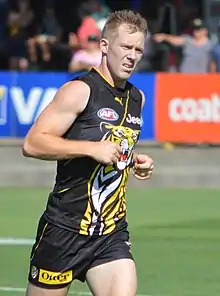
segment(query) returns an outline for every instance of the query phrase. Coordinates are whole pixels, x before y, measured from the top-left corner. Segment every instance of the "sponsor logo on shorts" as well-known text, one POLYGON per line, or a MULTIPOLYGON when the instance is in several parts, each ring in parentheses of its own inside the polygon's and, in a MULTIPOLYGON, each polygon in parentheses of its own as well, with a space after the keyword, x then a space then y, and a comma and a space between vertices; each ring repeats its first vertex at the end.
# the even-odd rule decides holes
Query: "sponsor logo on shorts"
POLYGON ((39 282, 42 283, 50 285, 65 284, 70 282, 74 279, 73 278, 72 270, 64 272, 65 273, 57 272, 53 272, 41 269, 40 268, 39 275, 39 282))
POLYGON ((38 275, 38 269, 34 266, 32 266, 31 269, 31 277, 34 279, 36 279, 38 275))
POLYGON ((119 117, 119 116, 113 109, 109 108, 104 108, 100 109, 97 113, 98 117, 99 117, 104 120, 111 121, 117 121, 119 117))

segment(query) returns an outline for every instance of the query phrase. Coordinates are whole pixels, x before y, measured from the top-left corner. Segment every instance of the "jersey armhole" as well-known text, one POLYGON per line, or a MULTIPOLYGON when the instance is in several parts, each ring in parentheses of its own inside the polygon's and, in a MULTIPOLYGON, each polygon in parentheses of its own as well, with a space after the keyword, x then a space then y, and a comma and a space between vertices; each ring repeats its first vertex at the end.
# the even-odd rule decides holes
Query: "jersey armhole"
POLYGON ((87 116, 88 113, 89 115, 92 111, 92 108, 94 104, 94 99, 95 95, 94 97, 95 89, 95 84, 91 82, 92 81, 87 79, 83 77, 78 79, 80 80, 88 85, 90 89, 90 95, 87 103, 84 109, 80 114, 79 112, 78 118, 82 119, 83 118, 87 116))

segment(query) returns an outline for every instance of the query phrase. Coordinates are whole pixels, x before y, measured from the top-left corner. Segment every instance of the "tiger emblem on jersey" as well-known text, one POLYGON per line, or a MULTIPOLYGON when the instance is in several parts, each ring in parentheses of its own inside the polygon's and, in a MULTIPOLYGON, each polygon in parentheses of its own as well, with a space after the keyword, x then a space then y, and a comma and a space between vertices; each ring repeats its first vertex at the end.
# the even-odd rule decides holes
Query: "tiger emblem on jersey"
POLYGON ((95 230, 98 221, 100 224, 99 233, 100 235, 109 233, 116 227, 116 222, 126 214, 125 190, 133 157, 133 151, 139 137, 140 131, 135 131, 130 128, 122 126, 117 126, 107 123, 101 123, 100 128, 104 135, 102 140, 108 140, 119 144, 122 148, 122 152, 119 160, 116 166, 114 165, 106 165, 98 164, 91 177, 88 183, 88 188, 89 200, 86 212, 81 224, 82 234, 92 235, 95 230))
POLYGON ((119 160, 117 164, 117 168, 120 170, 124 170, 130 164, 132 160, 133 150, 136 143, 138 139, 140 131, 135 131, 130 128, 122 126, 115 126, 111 124, 105 123, 101 123, 100 127, 102 131, 107 131, 102 139, 103 140, 108 140, 116 143, 120 145, 122 149, 122 153, 119 160))

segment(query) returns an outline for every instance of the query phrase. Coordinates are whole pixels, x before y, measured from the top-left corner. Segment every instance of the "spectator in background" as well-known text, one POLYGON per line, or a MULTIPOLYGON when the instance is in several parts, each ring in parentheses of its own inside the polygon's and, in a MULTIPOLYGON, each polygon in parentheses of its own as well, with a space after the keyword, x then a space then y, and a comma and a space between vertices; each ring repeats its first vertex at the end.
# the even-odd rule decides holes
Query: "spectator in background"
POLYGON ((69 71, 72 72, 76 72, 80 71, 89 70, 92 66, 97 67, 100 65, 101 59, 101 53, 99 45, 99 36, 93 35, 89 35, 88 40, 87 47, 79 50, 74 54, 69 66, 69 71))
POLYGON ((22 28, 26 29, 24 30, 30 30, 34 23, 34 13, 30 6, 30 2, 27 0, 19 0, 18 3, 18 11, 20 15, 20 21, 22 28))
POLYGON ((219 21, 218 30, 218 36, 216 45, 214 46, 212 51, 211 58, 211 72, 214 73, 220 73, 220 23, 219 21))
POLYGON ((83 48, 87 48, 88 40, 89 36, 93 35, 97 36, 101 36, 101 32, 97 25, 97 23, 95 19, 91 16, 92 13, 91 8, 88 1, 83 3, 82 4, 79 8, 79 10, 78 14, 81 21, 80 25, 76 31, 77 32, 70 32, 69 37, 69 47, 74 51, 83 48))
POLYGON ((99 36, 101 35, 101 32, 105 24, 108 15, 110 11, 110 9, 104 4, 104 0, 87 0, 86 2, 82 3, 82 4, 79 9, 79 15, 81 19, 81 23, 76 33, 70 33, 69 42, 69 43, 72 48, 86 48, 87 46, 88 41, 88 37, 92 35, 99 36))
POLYGON ((92 13, 91 16, 96 22, 97 26, 100 30, 101 32, 104 27, 105 23, 110 12, 110 11, 109 7, 105 4, 105 0, 89 0, 89 5, 90 3, 92 13))
POLYGON ((182 60, 180 66, 180 72, 189 73, 205 73, 210 71, 211 61, 211 51, 213 47, 213 42, 209 39, 208 34, 208 30, 204 22, 200 19, 193 20, 192 32, 192 36, 188 35, 176 36, 165 34, 156 34, 153 39, 157 42, 161 42, 165 41, 175 46, 182 46, 182 60))
POLYGON ((7 47, 5 46, 7 42, 7 22, 9 10, 9 1, 7 0, 0 0, 0 66, 1 70, 2 68, 4 69, 8 67, 7 58, 8 54, 7 51, 7 47))
POLYGON ((59 42, 61 38, 61 29, 58 23, 53 6, 47 6, 45 9, 45 13, 42 20, 42 24, 40 30, 40 34, 29 39, 28 44, 29 53, 30 61, 35 64, 37 61, 37 45, 41 49, 42 59, 45 62, 49 62, 51 57, 50 48, 50 46, 56 42, 59 42))
POLYGON ((24 28, 22 26, 21 17, 18 11, 13 10, 9 12, 8 21, 8 39, 7 46, 9 57, 9 69, 12 70, 26 70, 28 66, 27 60, 26 57, 26 48, 25 43, 26 41, 24 28))
POLYGON ((20 24, 23 31, 24 36, 25 52, 25 58, 22 58, 21 62, 20 60, 20 69, 23 70, 27 70, 29 66, 28 56, 27 51, 27 41, 35 35, 37 31, 37 26, 34 12, 31 7, 30 4, 30 0, 18 0, 18 10, 20 17, 20 24))
POLYGON ((88 42, 89 42, 88 39, 90 35, 100 36, 101 34, 96 22, 91 16, 85 16, 82 20, 82 22, 76 33, 77 39, 79 43, 79 47, 82 48, 87 48, 88 42))

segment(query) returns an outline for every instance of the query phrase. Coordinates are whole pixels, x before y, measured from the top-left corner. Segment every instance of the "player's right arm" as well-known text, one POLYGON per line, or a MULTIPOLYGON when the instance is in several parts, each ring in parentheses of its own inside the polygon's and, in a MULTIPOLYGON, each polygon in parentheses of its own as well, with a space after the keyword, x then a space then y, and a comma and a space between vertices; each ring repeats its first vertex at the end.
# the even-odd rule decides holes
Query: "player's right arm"
POLYGON ((87 156, 93 158, 97 161, 106 164, 112 164, 117 162, 121 150, 120 146, 115 143, 104 141, 100 142, 82 141, 65 139, 62 137, 74 122, 79 114, 84 110, 88 102, 90 94, 90 87, 85 83, 81 81, 73 81, 66 84, 60 88, 52 101, 42 112, 27 134, 25 138, 22 151, 24 156, 29 157, 46 160, 51 160, 70 159, 87 156))

